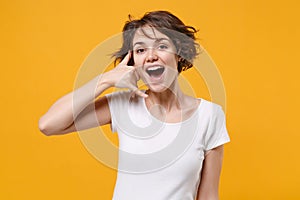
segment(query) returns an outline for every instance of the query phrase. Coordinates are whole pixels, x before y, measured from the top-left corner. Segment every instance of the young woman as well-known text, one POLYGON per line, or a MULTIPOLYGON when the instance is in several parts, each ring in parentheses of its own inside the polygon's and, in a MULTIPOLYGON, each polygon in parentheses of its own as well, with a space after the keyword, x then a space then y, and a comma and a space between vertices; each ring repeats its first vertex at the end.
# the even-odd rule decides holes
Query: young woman
POLYGON ((225 117, 221 106, 201 98, 195 98, 187 95, 180 89, 177 78, 181 72, 190 68, 197 53, 198 44, 194 41, 196 30, 192 27, 184 25, 182 21, 172 14, 165 11, 148 12, 140 19, 134 20, 130 19, 123 28, 123 46, 115 55, 118 65, 111 71, 101 74, 80 88, 60 98, 39 121, 39 128, 44 134, 49 135, 65 134, 107 124, 111 124, 112 131, 118 133, 119 141, 119 169, 113 197, 116 200, 195 200, 218 199, 218 188, 223 156, 223 144, 230 141, 226 128, 225 117), (115 92, 94 100, 110 87, 127 88, 130 90, 115 92), (144 91, 138 90, 137 83, 140 79, 145 83, 148 89, 144 91), (76 109, 73 109, 73 95, 76 91, 76 109), (92 96, 86 91, 95 91, 92 96))

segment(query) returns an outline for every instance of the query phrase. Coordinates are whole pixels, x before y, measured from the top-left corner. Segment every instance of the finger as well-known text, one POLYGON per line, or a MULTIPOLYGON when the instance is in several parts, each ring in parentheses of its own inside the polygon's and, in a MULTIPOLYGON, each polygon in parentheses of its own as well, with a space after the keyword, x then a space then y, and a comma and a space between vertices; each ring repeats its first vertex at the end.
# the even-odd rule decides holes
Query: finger
POLYGON ((126 56, 125 56, 121 62, 121 64, 126 64, 126 66, 129 61, 131 57, 131 52, 129 51, 126 56))
POLYGON ((129 88, 132 92, 133 90, 133 93, 144 98, 147 98, 148 96, 148 95, 139 90, 136 86, 132 86, 129 88))
POLYGON ((135 90, 134 92, 135 94, 140 96, 144 98, 147 98, 149 96, 143 92, 139 90, 135 90))

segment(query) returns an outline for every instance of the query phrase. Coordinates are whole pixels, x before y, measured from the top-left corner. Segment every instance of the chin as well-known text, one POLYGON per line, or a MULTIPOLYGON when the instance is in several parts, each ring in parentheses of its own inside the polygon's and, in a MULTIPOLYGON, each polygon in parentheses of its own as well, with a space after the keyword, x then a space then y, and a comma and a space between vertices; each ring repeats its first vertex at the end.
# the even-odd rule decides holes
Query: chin
POLYGON ((160 84, 149 84, 147 85, 150 91, 151 90, 153 92, 157 93, 161 93, 167 90, 169 88, 165 86, 160 84))

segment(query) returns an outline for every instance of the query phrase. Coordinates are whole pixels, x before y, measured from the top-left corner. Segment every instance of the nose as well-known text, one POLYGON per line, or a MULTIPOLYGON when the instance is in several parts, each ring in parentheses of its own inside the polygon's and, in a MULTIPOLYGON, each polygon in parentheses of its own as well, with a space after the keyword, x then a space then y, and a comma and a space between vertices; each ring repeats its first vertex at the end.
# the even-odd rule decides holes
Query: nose
POLYGON ((147 53, 146 62, 152 62, 157 61, 158 57, 155 51, 155 49, 151 48, 149 48, 147 53))

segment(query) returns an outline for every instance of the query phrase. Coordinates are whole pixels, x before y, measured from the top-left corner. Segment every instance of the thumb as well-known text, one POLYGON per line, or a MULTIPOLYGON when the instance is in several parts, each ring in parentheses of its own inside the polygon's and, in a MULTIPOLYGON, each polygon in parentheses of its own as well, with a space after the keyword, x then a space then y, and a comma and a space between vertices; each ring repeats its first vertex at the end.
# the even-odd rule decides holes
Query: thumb
POLYGON ((128 52, 121 62, 121 64, 123 64, 127 65, 127 64, 129 61, 131 57, 131 51, 128 51, 128 52))

